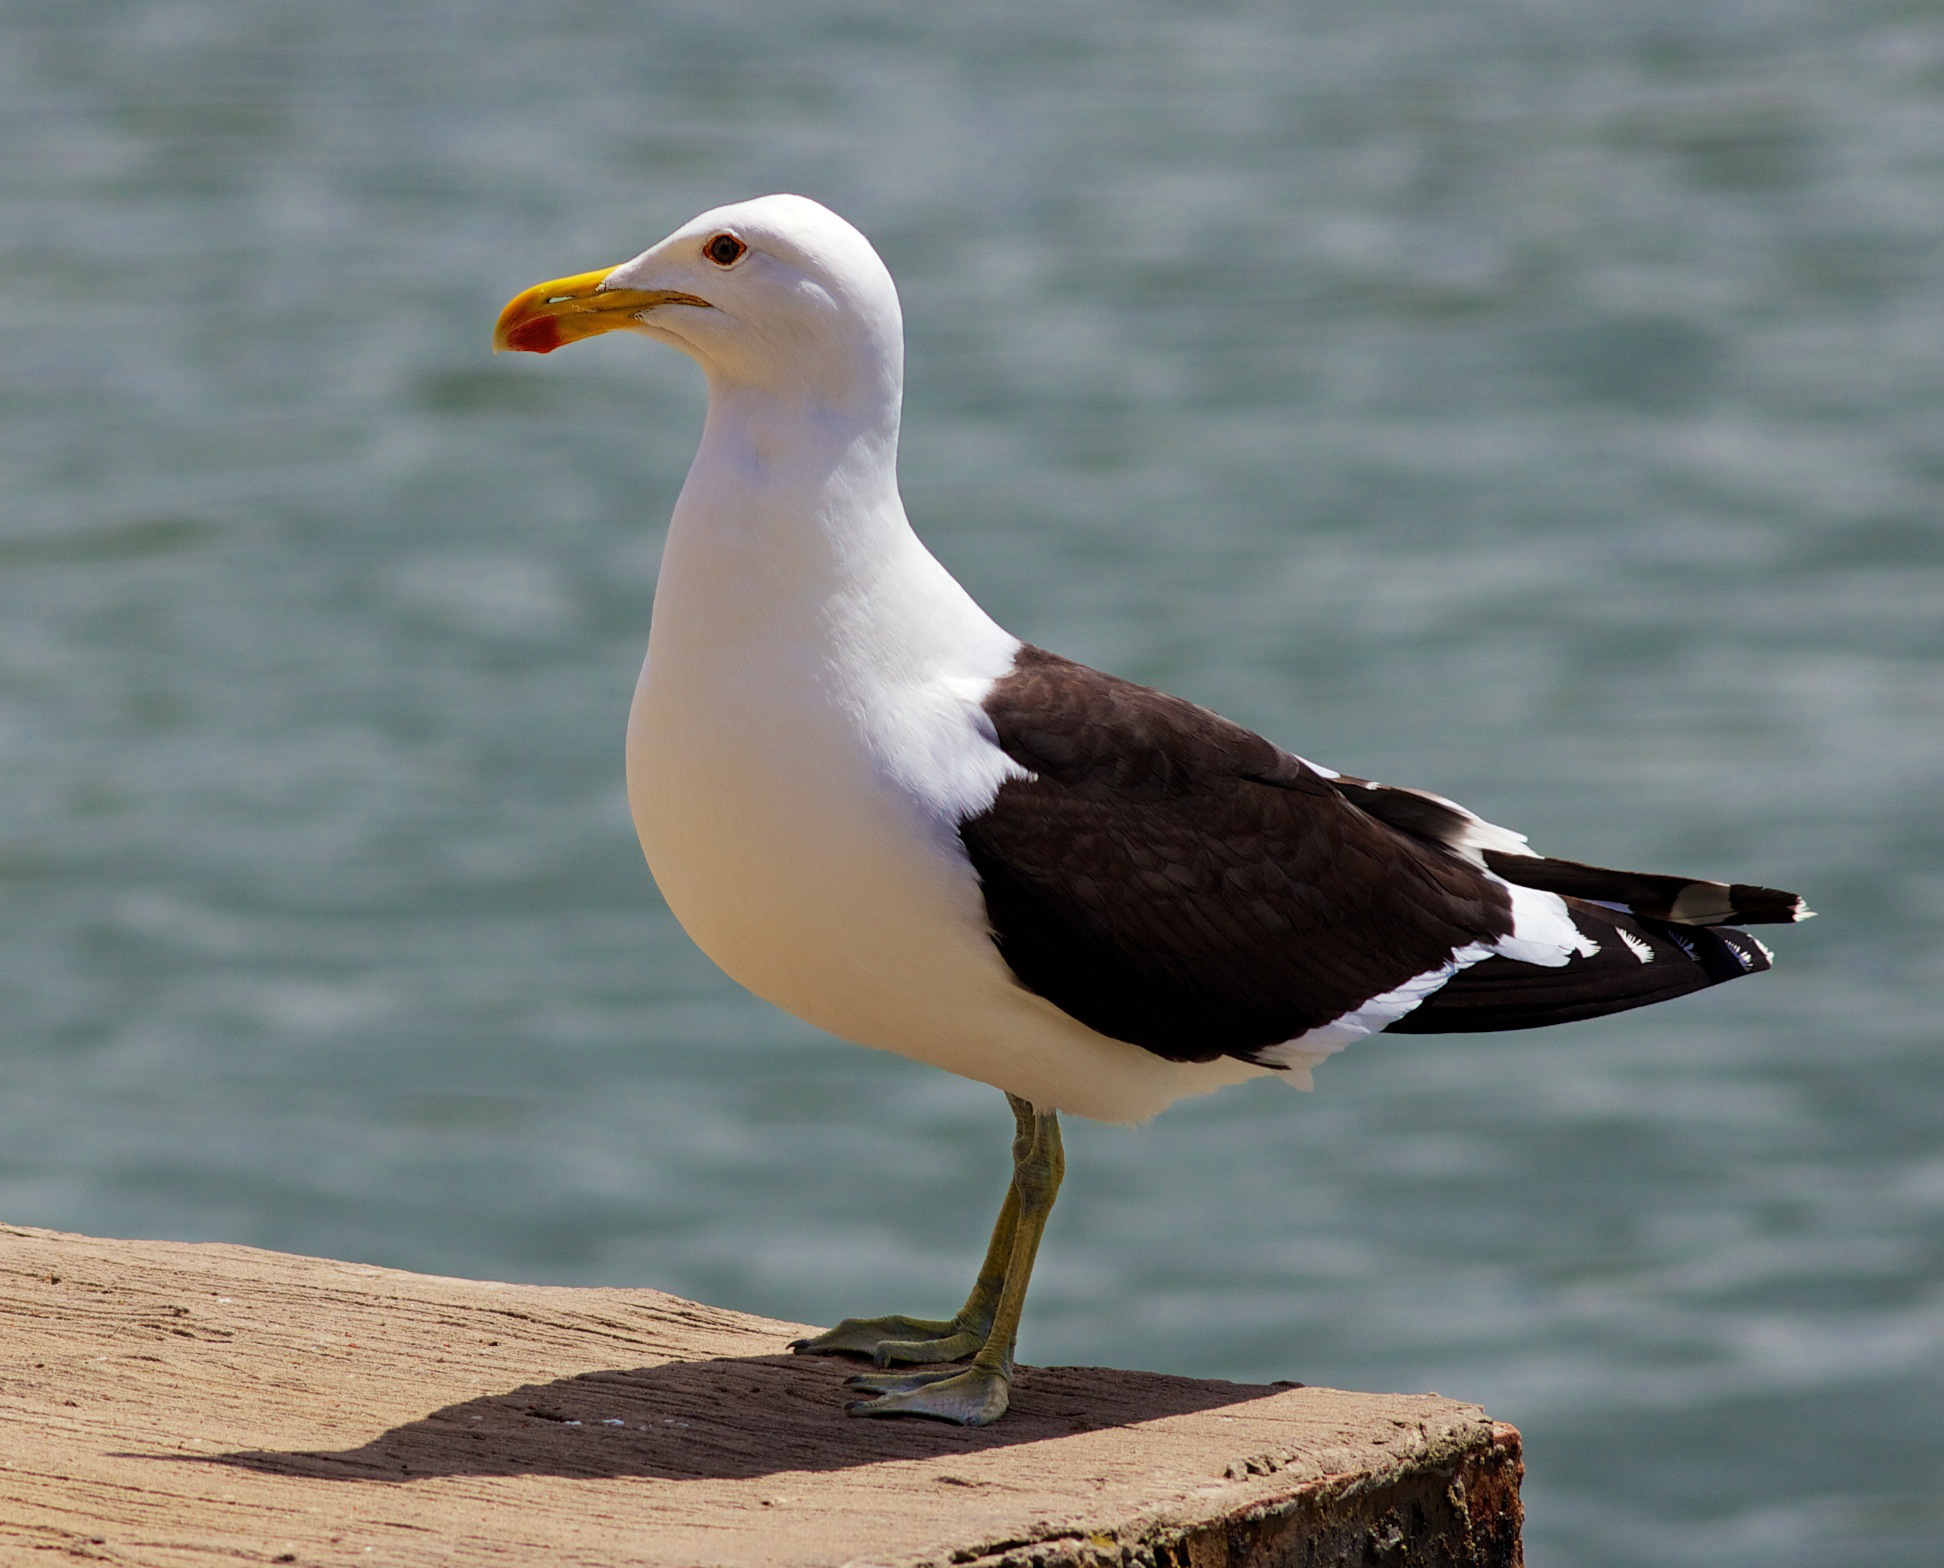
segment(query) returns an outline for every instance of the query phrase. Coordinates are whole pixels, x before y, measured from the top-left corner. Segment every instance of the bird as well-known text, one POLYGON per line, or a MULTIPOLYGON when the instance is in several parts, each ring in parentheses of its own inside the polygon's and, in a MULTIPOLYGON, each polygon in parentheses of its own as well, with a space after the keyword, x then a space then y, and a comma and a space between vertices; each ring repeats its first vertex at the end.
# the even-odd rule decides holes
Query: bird
POLYGON ((1377 782, 1314 763, 1196 704, 1098 671, 1017 638, 990 618, 912 530, 897 485, 905 342, 893 276, 860 230, 812 198, 779 193, 704 211, 628 262, 531 286, 509 301, 495 326, 495 349, 541 353, 622 330, 682 350, 705 372, 708 401, 698 447, 668 527, 625 745, 629 806, 648 865, 669 909, 704 953, 746 989, 820 1029, 999 1088, 1014 1114, 1013 1173, 971 1294, 953 1318, 852 1317, 791 1347, 874 1362, 849 1380, 851 1413, 986 1425, 1008 1409, 1026 1284, 1065 1169, 1059 1115, 1138 1124, 1180 1099, 1267 1075, 1309 1088, 1318 1063, 1371 1034, 1516 1030, 1613 1014, 1768 969, 1772 954, 1738 927, 1810 916, 1800 896, 1760 886, 1613 870, 1537 854, 1526 839, 1433 792, 1377 782))

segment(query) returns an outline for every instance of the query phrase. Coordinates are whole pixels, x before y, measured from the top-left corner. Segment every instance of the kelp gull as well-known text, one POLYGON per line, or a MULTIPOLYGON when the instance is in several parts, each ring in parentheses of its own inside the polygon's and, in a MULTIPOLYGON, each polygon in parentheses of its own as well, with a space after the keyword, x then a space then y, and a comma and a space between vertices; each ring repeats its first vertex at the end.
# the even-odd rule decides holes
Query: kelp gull
POLYGON ((814 201, 782 194, 706 212, 628 263, 527 289, 501 315, 495 346, 537 352, 619 327, 674 345, 702 364, 710 398, 699 449, 672 516, 627 741, 628 796, 644 852, 669 906, 702 950, 749 990, 828 1031, 1000 1087, 1016 1114, 1015 1174, 972 1296, 954 1320, 852 1319, 796 1348, 868 1355, 883 1369, 850 1380, 869 1397, 852 1410, 981 1424, 1004 1413, 1025 1284, 1063 1166, 1056 1112, 1136 1123, 1178 1099, 1272 1072, 1308 1088, 1314 1065, 1369 1033, 1516 1029, 1589 1018, 1667 999, 1769 967, 1767 949, 1727 923, 1788 922, 1809 913, 1794 895, 1760 887, 1615 871, 1534 855, 1524 839, 1438 796, 1334 773, 1200 707, 1026 645, 995 624, 923 546, 908 524, 895 479, 904 342, 892 277, 861 233, 814 201))

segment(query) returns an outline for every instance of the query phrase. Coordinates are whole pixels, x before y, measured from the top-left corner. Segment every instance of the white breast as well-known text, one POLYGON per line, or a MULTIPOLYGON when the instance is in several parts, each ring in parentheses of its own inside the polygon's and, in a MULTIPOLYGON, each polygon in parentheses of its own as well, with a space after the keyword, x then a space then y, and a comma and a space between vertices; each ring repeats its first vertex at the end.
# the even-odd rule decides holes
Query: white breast
POLYGON ((735 980, 776 1005, 851 1041, 894 1051, 1020 1094, 1037 1104, 1116 1121, 1141 1120, 1186 1094, 1205 1092, 1261 1071, 1236 1061, 1183 1066, 1097 1034, 1015 983, 992 943, 976 878, 957 835, 957 821, 983 808, 1014 767, 993 741, 979 703, 1019 647, 978 608, 904 526, 895 550, 877 540, 870 571, 851 570, 833 592, 807 594, 817 562, 752 559, 732 530, 684 528, 679 510, 658 585, 653 633, 629 722, 628 772, 631 809, 650 867, 673 912, 700 947, 735 980))

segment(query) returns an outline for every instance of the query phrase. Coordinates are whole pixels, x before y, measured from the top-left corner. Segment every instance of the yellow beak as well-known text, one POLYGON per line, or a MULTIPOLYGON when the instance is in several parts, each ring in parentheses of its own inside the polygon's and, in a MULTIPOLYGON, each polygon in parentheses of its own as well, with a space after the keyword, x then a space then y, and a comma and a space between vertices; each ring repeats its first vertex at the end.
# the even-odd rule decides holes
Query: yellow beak
POLYGON ((601 285, 614 269, 610 267, 566 278, 540 283, 513 298, 501 313, 494 332, 494 351, 506 350, 547 353, 564 344, 630 325, 642 312, 669 303, 709 308, 709 302, 675 290, 603 289, 601 285))

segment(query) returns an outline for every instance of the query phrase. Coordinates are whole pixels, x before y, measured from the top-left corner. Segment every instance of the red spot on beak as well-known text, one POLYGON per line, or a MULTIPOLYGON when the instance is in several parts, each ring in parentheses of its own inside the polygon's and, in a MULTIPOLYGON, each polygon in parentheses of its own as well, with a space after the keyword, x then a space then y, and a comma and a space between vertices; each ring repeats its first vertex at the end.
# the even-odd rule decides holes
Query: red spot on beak
POLYGON ((507 346, 517 351, 545 354, 561 346, 563 338, 555 317, 543 315, 533 317, 519 323, 511 329, 506 338, 507 346))

